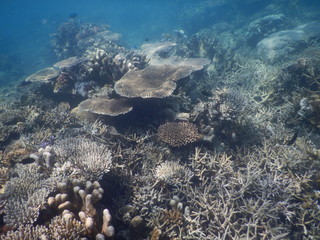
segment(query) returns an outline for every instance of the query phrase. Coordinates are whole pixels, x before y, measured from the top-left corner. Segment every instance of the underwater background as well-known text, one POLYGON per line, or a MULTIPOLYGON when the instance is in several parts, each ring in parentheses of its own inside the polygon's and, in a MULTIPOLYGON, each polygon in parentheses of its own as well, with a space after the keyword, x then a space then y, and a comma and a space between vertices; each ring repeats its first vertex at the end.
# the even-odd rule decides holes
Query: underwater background
MULTIPOLYGON (((181 28, 188 28, 190 33, 195 32, 200 26, 204 27, 208 24, 220 21, 224 16, 211 16, 208 11, 207 18, 202 20, 197 20, 191 25, 185 23, 183 19, 183 9, 192 9, 199 4, 194 1, 152 1, 154 2, 140 0, 136 1, 112 1, 96 0, 89 3, 85 0, 75 1, 43 1, 37 0, 31 3, 22 0, 18 1, 14 1, 3 0, 1 3, 0 13, 1 27, 0 40, 1 52, 8 60, 8 67, 12 67, 16 64, 19 69, 11 70, 16 72, 18 78, 25 74, 29 74, 36 70, 40 69, 47 64, 53 63, 56 59, 50 48, 51 35, 55 32, 60 24, 68 20, 72 14, 76 15, 77 21, 81 22, 99 24, 108 24, 113 31, 123 35, 122 41, 128 46, 133 48, 137 48, 145 41, 160 39, 162 33, 171 31, 181 28)), ((0 81, 2 86, 11 81, 15 81, 14 76, 9 80, 2 76, 0 81)), ((1 71, 5 71, 4 66, 1 71)))
MULTIPOLYGON (((193 34, 199 30, 220 22, 229 22, 236 28, 240 28, 268 5, 281 4, 284 9, 279 10, 295 17, 308 18, 309 20, 316 19, 318 15, 312 16, 304 15, 296 9, 286 8, 286 1, 241 1, 237 0, 233 1, 184 1, 180 0, 168 1, 110 1, 96 0, 89 3, 85 0, 75 1, 35 1, 31 3, 22 0, 16 1, 2 0, 0 11, 1 28, 0 37, 0 50, 2 57, 2 64, 1 69, 0 84, 5 85, 33 72, 48 64, 53 63, 56 59, 50 48, 51 35, 54 34, 60 24, 68 20, 73 13, 80 22, 110 25, 112 31, 119 33, 123 36, 122 40, 128 47, 137 48, 145 41, 153 41, 161 39, 162 33, 169 33, 175 30, 183 29, 188 34, 193 34)), ((304 1, 289 1, 289 5, 300 4, 308 11, 316 12, 319 7, 316 0, 308 0, 304 1)), ((279 11, 270 9, 270 13, 279 11)))
POLYGON ((113 1, 107 0, 21 1, 0 0, 0 240, 41 239, 151 240, 276 239, 320 239, 320 0, 176 0, 154 1, 139 0, 113 1))

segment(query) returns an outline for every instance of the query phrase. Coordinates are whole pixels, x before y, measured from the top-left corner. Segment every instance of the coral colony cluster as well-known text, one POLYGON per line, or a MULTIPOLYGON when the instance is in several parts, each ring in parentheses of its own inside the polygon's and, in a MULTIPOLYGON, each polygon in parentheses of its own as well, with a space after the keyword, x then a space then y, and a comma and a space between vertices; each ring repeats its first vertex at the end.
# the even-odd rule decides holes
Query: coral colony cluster
POLYGON ((131 50, 121 45, 118 34, 112 33, 107 27, 70 21, 62 24, 53 38, 52 47, 61 61, 26 78, 16 91, 1 96, 0 115, 0 192, 1 240, 28 239, 164 240, 192 239, 197 240, 230 239, 319 239, 320 231, 320 22, 304 22, 288 25, 289 18, 282 13, 255 19, 243 25, 241 31, 235 31, 230 24, 214 25, 189 37, 181 30, 165 35, 162 41, 145 44, 138 50, 131 50))

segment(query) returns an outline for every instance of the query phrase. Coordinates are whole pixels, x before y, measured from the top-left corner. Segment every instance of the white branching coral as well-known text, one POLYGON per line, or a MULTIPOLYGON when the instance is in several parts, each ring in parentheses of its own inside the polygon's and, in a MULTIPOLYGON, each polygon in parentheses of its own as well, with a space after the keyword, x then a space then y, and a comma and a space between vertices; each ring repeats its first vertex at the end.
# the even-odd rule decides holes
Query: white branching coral
POLYGON ((105 147, 95 142, 86 139, 80 138, 76 139, 72 138, 69 138, 56 142, 53 148, 54 151, 57 156, 57 163, 59 166, 59 171, 65 172, 65 174, 70 175, 75 175, 79 177, 83 177, 87 180, 96 180, 100 179, 103 175, 109 171, 112 161, 112 155, 110 151, 105 147))
POLYGON ((186 167, 182 165, 175 161, 166 161, 161 164, 156 168, 155 173, 155 177, 160 180, 170 183, 174 183, 178 178, 181 182, 183 178, 184 180, 183 182, 190 180, 192 176, 192 172, 186 167))
POLYGON ((41 173, 40 166, 34 164, 24 165, 18 164, 14 171, 15 176, 8 181, 5 186, 5 190, 6 204, 4 208, 5 215, 4 218, 5 223, 14 226, 18 226, 22 224, 33 224, 36 220, 39 214, 39 210, 45 205, 46 198, 49 194, 55 187, 55 179, 51 178, 46 178, 45 174, 41 173))

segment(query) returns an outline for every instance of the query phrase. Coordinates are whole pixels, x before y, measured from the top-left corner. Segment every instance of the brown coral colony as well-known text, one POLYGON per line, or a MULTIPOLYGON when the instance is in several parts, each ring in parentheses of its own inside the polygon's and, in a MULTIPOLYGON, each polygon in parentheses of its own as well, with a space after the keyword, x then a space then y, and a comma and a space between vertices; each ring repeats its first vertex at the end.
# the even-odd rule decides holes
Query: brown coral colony
POLYGON ((162 141, 174 147, 180 147, 198 141, 201 137, 195 125, 191 123, 187 122, 167 122, 159 127, 158 130, 158 135, 161 141, 162 141))

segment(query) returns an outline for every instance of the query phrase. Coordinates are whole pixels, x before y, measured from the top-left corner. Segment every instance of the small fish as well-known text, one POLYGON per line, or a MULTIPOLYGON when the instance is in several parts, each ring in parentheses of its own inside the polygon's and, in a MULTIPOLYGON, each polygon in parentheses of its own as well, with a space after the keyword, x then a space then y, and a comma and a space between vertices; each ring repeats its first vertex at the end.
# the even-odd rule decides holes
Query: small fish
POLYGON ((41 18, 41 23, 42 25, 46 25, 48 23, 48 19, 44 18, 42 20, 41 18))
POLYGON ((73 19, 74 19, 78 17, 78 13, 72 13, 68 16, 73 19))

